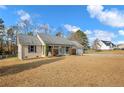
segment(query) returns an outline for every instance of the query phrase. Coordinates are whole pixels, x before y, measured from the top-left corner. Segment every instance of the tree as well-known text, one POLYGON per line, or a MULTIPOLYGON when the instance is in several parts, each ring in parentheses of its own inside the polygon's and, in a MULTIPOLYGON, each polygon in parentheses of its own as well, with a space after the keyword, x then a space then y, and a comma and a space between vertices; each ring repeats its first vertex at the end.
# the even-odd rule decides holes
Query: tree
POLYGON ((50 34, 52 30, 52 29, 49 24, 43 24, 39 26, 39 28, 41 31, 42 32, 46 34, 50 34))
POLYGON ((29 32, 26 34, 33 36, 33 32, 29 32))
POLYGON ((102 46, 98 43, 101 41, 97 38, 96 38, 93 43, 92 48, 96 50, 100 48, 102 46))
POLYGON ((17 46, 17 35, 19 34, 19 30, 18 25, 11 26, 12 30, 13 28, 14 34, 14 38, 16 46, 17 46))
POLYGON ((4 38, 3 40, 4 34, 4 30, 5 26, 4 28, 4 22, 2 18, 0 18, 0 52, 4 53, 3 52, 3 46, 4 38))
POLYGON ((8 41, 8 50, 10 50, 9 53, 10 51, 12 55, 12 46, 13 48, 12 44, 13 46, 14 36, 14 32, 13 28, 9 28, 7 31, 8 41), (10 41, 10 42, 9 43, 9 41, 10 41), (10 48, 9 49, 9 47, 10 47, 10 48))
POLYGON ((27 20, 22 20, 20 21, 19 21, 17 26, 18 26, 19 33, 20 32, 24 34, 26 34, 31 31, 31 23, 27 20))
POLYGON ((77 32, 73 33, 72 32, 69 38, 71 40, 77 41, 81 44, 83 45, 85 51, 86 50, 89 48, 89 45, 87 36, 83 31, 79 30, 77 32))

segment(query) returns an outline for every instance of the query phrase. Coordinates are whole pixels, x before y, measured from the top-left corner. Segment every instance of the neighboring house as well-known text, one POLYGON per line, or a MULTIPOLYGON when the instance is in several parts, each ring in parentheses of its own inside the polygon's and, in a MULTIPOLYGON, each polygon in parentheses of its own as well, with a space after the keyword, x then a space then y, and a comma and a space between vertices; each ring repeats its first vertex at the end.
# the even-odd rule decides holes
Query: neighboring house
POLYGON ((18 58, 20 59, 35 58, 48 56, 50 53, 51 55, 52 56, 67 55, 67 54, 72 55, 81 55, 83 52, 83 46, 79 43, 76 41, 71 41, 65 38, 55 36, 55 37, 45 34, 41 33, 39 33, 35 36, 22 35, 18 35, 17 42, 18 40, 18 58))
POLYGON ((117 47, 117 49, 121 49, 124 50, 124 44, 118 44, 117 47))
POLYGON ((107 41, 96 39, 93 44, 93 49, 98 50, 112 50, 115 46, 111 41, 107 41))

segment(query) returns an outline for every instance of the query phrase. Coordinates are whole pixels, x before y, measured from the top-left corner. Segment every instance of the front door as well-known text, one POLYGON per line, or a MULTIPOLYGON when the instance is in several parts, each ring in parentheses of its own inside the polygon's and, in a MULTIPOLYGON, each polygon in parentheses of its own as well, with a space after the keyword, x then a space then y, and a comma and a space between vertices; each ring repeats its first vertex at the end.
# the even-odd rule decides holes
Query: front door
POLYGON ((52 56, 58 56, 58 49, 57 48, 53 48, 52 51, 52 56))

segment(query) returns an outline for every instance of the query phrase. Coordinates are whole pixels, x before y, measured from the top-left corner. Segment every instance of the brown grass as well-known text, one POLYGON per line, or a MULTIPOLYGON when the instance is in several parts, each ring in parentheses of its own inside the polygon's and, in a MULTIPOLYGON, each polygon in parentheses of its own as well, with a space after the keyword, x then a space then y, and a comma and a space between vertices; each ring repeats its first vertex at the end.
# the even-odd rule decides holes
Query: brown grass
MULTIPOLYGON (((20 61, 16 58, 7 59, 3 60, 0 60, 0 86, 124 86, 124 56, 114 56, 116 55, 110 56, 95 56, 86 55, 82 56, 72 56, 60 57, 48 58, 36 59, 30 60, 20 61)), ((118 51, 117 54, 119 53, 118 51)))
POLYGON ((124 54, 124 50, 109 50, 97 51, 90 50, 89 53, 93 53, 104 54, 124 54))

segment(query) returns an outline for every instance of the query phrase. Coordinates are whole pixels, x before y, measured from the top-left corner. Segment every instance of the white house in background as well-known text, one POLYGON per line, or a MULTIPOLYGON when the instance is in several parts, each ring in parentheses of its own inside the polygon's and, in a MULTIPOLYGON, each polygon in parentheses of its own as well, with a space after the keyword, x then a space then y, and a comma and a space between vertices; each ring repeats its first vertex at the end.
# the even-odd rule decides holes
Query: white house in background
POLYGON ((18 35, 17 39, 18 45, 18 58, 21 59, 36 58, 41 57, 45 57, 50 55, 53 56, 68 55, 82 55, 83 51, 83 46, 79 43, 76 41, 71 41, 65 38, 54 36, 56 37, 53 37, 47 34, 39 33, 35 36, 23 35, 18 35))
POLYGON ((112 50, 115 46, 111 41, 107 41, 96 39, 93 44, 93 49, 98 50, 112 50))
POLYGON ((124 44, 119 44, 118 43, 117 48, 120 49, 124 50, 124 44))

